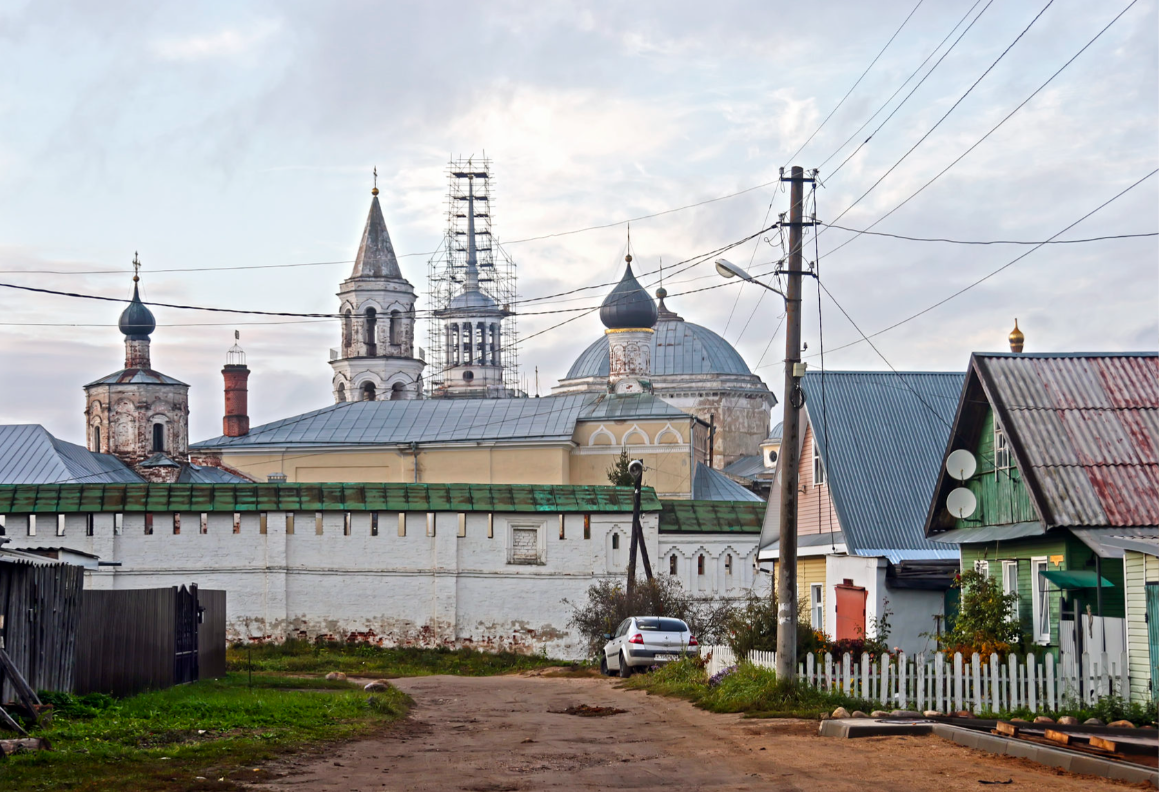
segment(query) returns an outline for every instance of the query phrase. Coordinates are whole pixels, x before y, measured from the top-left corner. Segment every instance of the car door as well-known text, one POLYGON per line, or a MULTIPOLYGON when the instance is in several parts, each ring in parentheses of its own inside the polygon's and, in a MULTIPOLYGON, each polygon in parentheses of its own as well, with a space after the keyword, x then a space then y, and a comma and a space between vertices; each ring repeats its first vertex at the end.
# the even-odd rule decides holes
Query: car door
POLYGON ((618 626, 617 630, 613 635, 612 640, 607 643, 605 649, 606 661, 610 669, 619 669, 619 665, 620 651, 624 636, 632 619, 626 619, 618 626))

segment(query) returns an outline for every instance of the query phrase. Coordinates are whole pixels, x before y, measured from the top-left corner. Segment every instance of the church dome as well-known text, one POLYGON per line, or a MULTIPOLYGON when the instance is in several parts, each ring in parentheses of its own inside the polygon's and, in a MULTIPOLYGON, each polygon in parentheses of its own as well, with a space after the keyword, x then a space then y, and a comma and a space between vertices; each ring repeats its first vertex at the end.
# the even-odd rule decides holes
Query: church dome
MULTIPOLYGON (((713 374, 750 375, 750 370, 741 356, 725 339, 705 327, 685 321, 669 311, 657 322, 651 342, 651 373, 653 377, 671 375, 709 375, 713 374)), ((566 375, 565 380, 609 376, 609 338, 604 334, 580 354, 566 375)))
POLYGON ((498 307, 494 300, 479 290, 463 291, 451 299, 447 310, 462 313, 473 311, 485 313, 496 312, 498 307))
MULTIPOLYGON (((629 254, 626 258, 626 269, 621 280, 608 295, 601 305, 599 313, 601 321, 606 328, 614 330, 641 329, 653 328, 657 321, 657 308, 649 294, 636 279, 631 269, 632 258, 629 254)), ((607 355, 605 361, 605 372, 607 373, 607 355)))
POLYGON ((120 316, 119 323, 119 329, 129 340, 147 340, 156 327, 155 319, 152 313, 140 300, 137 283, 138 278, 134 277, 134 292, 132 300, 120 316))

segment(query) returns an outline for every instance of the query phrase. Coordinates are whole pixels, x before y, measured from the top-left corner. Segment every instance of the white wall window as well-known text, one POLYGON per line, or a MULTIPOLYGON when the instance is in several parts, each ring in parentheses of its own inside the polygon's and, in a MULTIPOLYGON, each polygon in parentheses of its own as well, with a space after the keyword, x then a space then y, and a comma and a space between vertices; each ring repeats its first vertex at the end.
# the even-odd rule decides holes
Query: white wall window
POLYGON ((1033 604, 1033 624, 1034 640, 1040 643, 1048 643, 1050 639, 1050 606, 1048 592, 1048 579, 1039 573, 1048 570, 1048 563, 1046 558, 1032 558, 1031 563, 1033 604))
POLYGON ((57 514, 57 527, 56 534, 59 538, 65 536, 65 523, 66 519, 64 514, 57 514))
POLYGON ((813 444, 813 485, 818 486, 825 483, 825 472, 819 447, 816 441, 813 444))
POLYGON ((824 584, 810 584, 810 598, 811 626, 818 631, 824 628, 823 592, 824 588, 824 584))
POLYGON ((35 536, 37 531, 37 515, 31 513, 28 517, 28 527, 27 532, 28 536, 35 536))
POLYGON ((997 471, 1011 468, 1011 461, 1010 450, 1007 438, 996 420, 994 431, 994 466, 997 471))
POLYGON ((733 559, 731 554, 727 554, 725 558, 725 571, 726 575, 733 575, 733 559))
POLYGON ((669 575, 677 575, 678 571, 678 563, 677 556, 674 554, 669 556, 669 575))
MULTIPOLYGON (((1004 594, 1018 593, 1018 562, 1014 560, 1007 560, 1002 562, 1002 582, 1004 594)), ((1018 621, 1020 613, 1019 606, 1019 601, 1016 599, 1013 604, 1010 615, 1012 619, 1018 621)))
POLYGON ((544 525, 517 525, 510 526, 509 533, 509 543, 508 564, 537 565, 544 563, 544 525))
POLYGON ((974 571, 985 578, 989 578, 989 561, 985 560, 976 560, 974 563, 974 571))

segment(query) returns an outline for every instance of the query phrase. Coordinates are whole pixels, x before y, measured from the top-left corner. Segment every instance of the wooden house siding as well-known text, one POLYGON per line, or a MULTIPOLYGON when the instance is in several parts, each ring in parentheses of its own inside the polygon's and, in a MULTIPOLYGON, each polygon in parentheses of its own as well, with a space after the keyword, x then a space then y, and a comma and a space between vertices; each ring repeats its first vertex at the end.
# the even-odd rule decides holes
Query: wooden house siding
POLYGON ((994 433, 995 421, 993 409, 987 408, 975 454, 978 465, 975 476, 964 485, 975 495, 978 504, 975 513, 965 520, 956 520, 955 528, 965 528, 1039 521, 1039 517, 1035 510, 1019 471, 1015 466, 1012 453, 1011 467, 999 470, 995 468, 995 454, 994 433))
POLYGON ((1155 699, 1156 694, 1151 688, 1152 671, 1150 667, 1152 660, 1149 647, 1148 625, 1146 621, 1146 583, 1157 582, 1160 577, 1160 559, 1154 556, 1125 550, 1124 567, 1126 610, 1126 623, 1131 700, 1142 702, 1155 699))
MULTIPOLYGON (((799 617, 808 622, 810 618, 810 585, 821 584, 823 613, 828 605, 828 596, 826 574, 826 556, 814 556, 812 557, 799 557, 797 563, 797 580, 799 611, 799 617)), ((773 575, 775 592, 779 573, 779 563, 774 561, 773 575)))
POLYGON ((814 479, 813 452, 814 435, 809 422, 805 421, 805 431, 799 463, 799 483, 804 491, 799 493, 798 504, 798 535, 825 533, 840 530, 838 515, 834 509, 828 483, 815 484, 814 479))

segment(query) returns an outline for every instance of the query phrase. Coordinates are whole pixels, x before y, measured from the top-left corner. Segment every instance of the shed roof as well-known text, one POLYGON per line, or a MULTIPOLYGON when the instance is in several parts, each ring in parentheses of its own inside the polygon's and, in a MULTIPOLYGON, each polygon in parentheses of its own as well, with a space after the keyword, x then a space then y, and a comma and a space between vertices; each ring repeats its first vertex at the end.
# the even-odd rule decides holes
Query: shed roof
MULTIPOLYGON (((120 484, 0 485, 0 513, 166 512, 341 511, 567 512, 571 513, 632 512, 634 491, 629 487, 558 485, 409 484, 382 483, 332 484, 120 484)), ((652 488, 642 489, 642 511, 660 511, 661 504, 652 488)))
POLYGON ((665 500, 661 502, 661 511, 659 529, 661 533, 760 533, 765 507, 764 502, 738 501, 665 500))
MULTIPOLYGON (((965 374, 956 372, 808 372, 801 385, 806 394, 806 412, 825 467, 827 482, 850 553, 879 555, 898 550, 932 550, 938 558, 947 552, 946 546, 934 544, 923 535, 923 524, 965 374)), ((770 497, 780 497, 778 489, 770 497)))
POLYGON ((92 452, 82 446, 57 439, 40 424, 0 425, 0 484, 40 484, 69 481, 98 483, 103 482, 140 482, 141 478, 116 457, 92 452))

